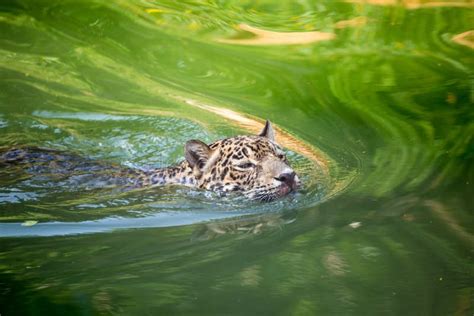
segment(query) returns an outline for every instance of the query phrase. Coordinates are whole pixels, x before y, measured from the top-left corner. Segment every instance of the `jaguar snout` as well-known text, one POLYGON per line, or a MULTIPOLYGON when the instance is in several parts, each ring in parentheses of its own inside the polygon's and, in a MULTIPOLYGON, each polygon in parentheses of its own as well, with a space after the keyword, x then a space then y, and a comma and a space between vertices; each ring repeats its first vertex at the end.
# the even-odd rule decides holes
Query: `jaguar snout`
POLYGON ((277 177, 274 179, 283 183, 288 186, 291 190, 295 190, 297 188, 299 181, 298 177, 295 172, 291 171, 292 172, 286 172, 281 174, 277 177))

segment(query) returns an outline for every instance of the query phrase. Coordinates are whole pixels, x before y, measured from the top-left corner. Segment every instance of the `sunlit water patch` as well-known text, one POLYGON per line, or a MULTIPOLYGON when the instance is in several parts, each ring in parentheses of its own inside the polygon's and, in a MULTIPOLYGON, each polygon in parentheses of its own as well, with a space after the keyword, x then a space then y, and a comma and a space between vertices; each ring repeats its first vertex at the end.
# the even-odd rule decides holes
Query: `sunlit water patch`
MULTIPOLYGON (((93 170, 99 163, 101 168, 120 170, 120 166, 145 169, 170 166, 183 160, 183 145, 187 140, 198 139, 208 142, 228 136, 219 131, 209 132, 191 121, 170 117, 110 114, 86 112, 35 111, 31 117, 25 118, 11 117, 8 123, 10 133, 21 131, 35 139, 34 146, 55 150, 78 161, 91 171, 77 175, 61 174, 60 166, 56 164, 54 174, 44 173, 27 166, 8 166, 1 169, 0 194, 1 220, 8 223, 0 224, 1 236, 19 236, 38 235, 45 236, 109 231, 122 228, 129 228, 174 226, 231 217, 283 211, 308 207, 322 200, 330 191, 328 174, 310 159, 292 151, 287 151, 288 160, 302 180, 303 186, 299 191, 271 203, 249 201, 237 195, 222 196, 213 192, 177 186, 154 187, 146 189, 126 190, 120 187, 107 187, 93 170), (21 225, 26 221, 38 221, 35 225, 21 225)), ((7 146, 27 146, 32 144, 17 140, 7 146)))

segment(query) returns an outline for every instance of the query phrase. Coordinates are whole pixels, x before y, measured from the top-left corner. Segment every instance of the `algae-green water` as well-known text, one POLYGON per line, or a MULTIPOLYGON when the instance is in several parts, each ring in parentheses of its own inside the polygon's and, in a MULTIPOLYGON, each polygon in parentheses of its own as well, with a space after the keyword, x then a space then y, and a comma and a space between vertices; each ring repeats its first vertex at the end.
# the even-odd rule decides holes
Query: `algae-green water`
POLYGON ((75 178, 33 177, 17 168, 0 168, 0 315, 472 315, 474 311, 474 219, 473 215, 474 153, 474 7, 471 1, 268 1, 107 1, 5 0, 0 3, 0 147, 32 146, 58 150, 96 161, 135 168, 160 167, 181 161, 184 143, 191 138, 209 142, 234 135, 254 133, 255 125, 269 118, 277 128, 277 138, 291 145, 287 155, 305 184, 300 192, 271 203, 258 203, 180 187, 169 187, 124 191, 85 184, 75 178))

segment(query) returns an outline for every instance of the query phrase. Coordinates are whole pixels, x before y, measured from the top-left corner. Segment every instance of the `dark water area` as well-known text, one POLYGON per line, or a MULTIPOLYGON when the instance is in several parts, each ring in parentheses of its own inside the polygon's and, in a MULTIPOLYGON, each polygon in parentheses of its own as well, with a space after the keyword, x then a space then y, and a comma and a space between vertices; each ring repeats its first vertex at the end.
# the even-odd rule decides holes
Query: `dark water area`
POLYGON ((25 146, 47 148, 100 163, 129 168, 163 167, 183 160, 183 146, 189 138, 208 142, 235 135, 254 134, 264 120, 270 118, 277 130, 277 141, 287 149, 288 159, 303 181, 302 191, 268 204, 175 186, 126 191, 91 185, 83 178, 27 175, 21 168, 0 167, 0 315, 106 315, 110 314, 145 315, 472 315, 474 311, 474 139, 474 7, 471 1, 360 0, 342 1, 184 1, 7 1, 0 2, 0 149, 25 146))

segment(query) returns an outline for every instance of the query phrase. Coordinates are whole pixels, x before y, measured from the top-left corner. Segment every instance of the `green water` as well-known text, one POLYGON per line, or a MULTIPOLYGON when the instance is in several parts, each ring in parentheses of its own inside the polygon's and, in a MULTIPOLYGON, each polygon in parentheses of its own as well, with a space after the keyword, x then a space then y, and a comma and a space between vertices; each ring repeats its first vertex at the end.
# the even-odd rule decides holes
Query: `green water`
POLYGON ((239 123, 195 104, 234 111, 251 118, 268 119, 303 146, 309 146, 325 157, 326 165, 321 167, 296 147, 289 151, 289 159, 303 179, 304 189, 297 194, 268 204, 221 198, 208 192, 172 187, 127 192, 79 186, 74 182, 27 177, 8 169, 0 170, 0 315, 105 315, 109 314, 140 315, 472 315, 474 311, 474 186, 473 35, 459 42, 459 35, 473 29, 474 11, 470 1, 405 1, 405 5, 379 5, 331 1, 219 1, 199 2, 3 0, 0 5, 0 147, 30 145, 62 150, 98 160, 132 167, 163 166, 180 161, 185 140, 196 138, 207 141, 250 132, 239 123), (304 43, 300 32, 325 32, 325 40, 304 43), (270 30, 280 45, 270 45, 259 30, 270 30))

